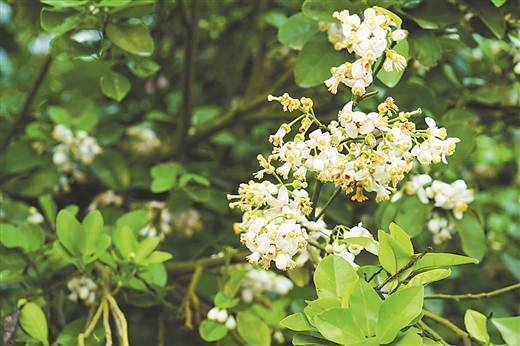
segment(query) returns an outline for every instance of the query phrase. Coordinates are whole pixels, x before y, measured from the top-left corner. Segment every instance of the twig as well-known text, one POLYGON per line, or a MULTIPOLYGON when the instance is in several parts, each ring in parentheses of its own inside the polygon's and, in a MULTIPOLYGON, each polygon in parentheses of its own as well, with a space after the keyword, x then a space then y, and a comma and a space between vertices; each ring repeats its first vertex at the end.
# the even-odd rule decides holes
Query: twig
POLYGON ((490 292, 475 294, 470 293, 468 294, 453 295, 445 294, 439 294, 425 295, 424 299, 451 299, 455 300, 466 299, 478 299, 487 298, 505 293, 520 288, 520 283, 515 284, 495 290, 490 292))
POLYGON ((80 333, 78 336, 78 346, 84 346, 85 344, 85 339, 87 339, 93 331, 99 320, 103 311, 103 303, 101 302, 96 312, 93 317, 84 333, 80 333))
POLYGON ((433 320, 434 321, 443 325, 451 330, 461 338, 464 346, 471 346, 471 342, 470 335, 464 331, 448 320, 433 313, 423 309, 424 316, 433 320))
POLYGON ((315 212, 317 207, 320 193, 323 186, 323 184, 320 180, 316 179, 316 182, 312 197, 312 203, 311 205, 314 210, 314 213, 310 215, 310 219, 313 220, 317 220, 315 212))
POLYGON ((449 346, 449 343, 448 343, 436 332, 424 322, 423 321, 419 321, 418 324, 419 328, 425 332, 430 335, 433 340, 438 341, 443 345, 445 346, 449 346))
POLYGON ((108 303, 106 299, 103 299, 102 303, 103 307, 103 324, 105 329, 106 341, 106 346, 111 346, 113 343, 112 337, 112 333, 109 321, 109 308, 108 303))
POLYGON ((193 329, 191 313, 190 303, 193 302, 197 310, 198 308, 198 300, 194 298, 196 289, 200 280, 201 276, 204 271, 205 267, 199 264, 195 269, 194 273, 191 279, 190 284, 187 291, 181 306, 184 306, 185 311, 186 315, 185 326, 188 329, 193 329))
POLYGON ((10 141, 15 132, 18 125, 22 120, 29 112, 32 104, 35 98, 40 86, 44 79, 46 75, 50 65, 53 59, 52 56, 48 55, 45 60, 39 74, 34 83, 20 111, 15 118, 5 133, 0 140, 0 152, 3 152, 6 146, 10 141))
POLYGON ((374 279, 378 274, 382 272, 384 268, 381 267, 378 271, 371 275, 371 276, 367 281, 368 283, 374 279))
POLYGON ((317 220, 321 219, 320 218, 325 212, 334 199, 337 197, 342 190, 341 187, 338 187, 333 194, 325 204, 320 212, 316 217, 315 219, 317 220))
MULTIPOLYGON (((165 263, 166 268, 169 274, 177 275, 186 274, 194 272, 197 267, 201 266, 205 268, 210 268, 219 266, 224 265, 227 259, 226 257, 219 257, 215 258, 205 258, 194 260, 187 261, 183 262, 170 262, 165 263)), ((251 252, 241 252, 233 255, 232 258, 232 262, 245 262, 247 257, 251 252)))
POLYGON ((382 289, 387 283, 396 278, 400 276, 403 272, 411 267, 427 253, 431 251, 432 251, 432 247, 427 247, 422 253, 417 256, 415 256, 411 259, 409 263, 408 263, 397 271, 396 273, 391 276, 386 278, 383 282, 376 287, 376 291, 378 291, 382 289))

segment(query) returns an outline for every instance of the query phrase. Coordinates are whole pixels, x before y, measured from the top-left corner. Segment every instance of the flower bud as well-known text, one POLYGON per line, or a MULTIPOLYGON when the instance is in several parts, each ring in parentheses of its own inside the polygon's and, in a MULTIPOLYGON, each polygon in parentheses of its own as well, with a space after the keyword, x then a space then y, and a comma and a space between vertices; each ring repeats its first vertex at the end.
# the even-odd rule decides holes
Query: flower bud
POLYGON ((407 37, 406 31, 402 30, 403 29, 399 29, 392 32, 391 36, 392 40, 398 42, 402 40, 407 37))
POLYGON ((219 312, 219 309, 215 307, 214 307, 208 312, 207 317, 208 319, 212 320, 216 320, 218 316, 219 312))
POLYGON ((236 328, 236 321, 233 316, 229 316, 227 320, 226 321, 225 325, 229 331, 236 328))
POLYGON ((226 310, 224 309, 223 309, 218 312, 216 320, 221 323, 225 323, 228 318, 228 314, 226 310))

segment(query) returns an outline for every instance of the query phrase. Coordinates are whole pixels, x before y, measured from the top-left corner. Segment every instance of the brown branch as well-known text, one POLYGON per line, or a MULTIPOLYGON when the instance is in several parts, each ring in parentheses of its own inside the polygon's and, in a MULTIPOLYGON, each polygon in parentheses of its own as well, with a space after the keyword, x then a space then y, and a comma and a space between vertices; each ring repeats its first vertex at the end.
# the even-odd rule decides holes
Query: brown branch
POLYGON ((0 152, 3 152, 6 147, 9 143, 17 128, 19 124, 28 114, 39 89, 48 71, 50 66, 53 59, 52 56, 48 55, 45 60, 39 74, 36 79, 20 111, 16 116, 13 121, 10 125, 5 133, 0 140, 0 152))

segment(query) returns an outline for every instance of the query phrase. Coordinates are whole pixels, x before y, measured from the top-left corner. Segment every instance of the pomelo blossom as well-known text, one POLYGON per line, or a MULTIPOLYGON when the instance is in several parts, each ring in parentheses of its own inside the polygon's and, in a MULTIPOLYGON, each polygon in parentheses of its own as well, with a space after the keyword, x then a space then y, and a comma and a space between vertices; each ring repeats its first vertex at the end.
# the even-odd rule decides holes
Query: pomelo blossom
POLYGON ((85 305, 89 306, 94 303, 97 289, 97 286, 94 281, 87 277, 82 276, 80 277, 75 277, 71 279, 67 282, 67 286, 71 292, 67 297, 67 299, 74 302, 78 302, 78 299, 82 300, 85 305))

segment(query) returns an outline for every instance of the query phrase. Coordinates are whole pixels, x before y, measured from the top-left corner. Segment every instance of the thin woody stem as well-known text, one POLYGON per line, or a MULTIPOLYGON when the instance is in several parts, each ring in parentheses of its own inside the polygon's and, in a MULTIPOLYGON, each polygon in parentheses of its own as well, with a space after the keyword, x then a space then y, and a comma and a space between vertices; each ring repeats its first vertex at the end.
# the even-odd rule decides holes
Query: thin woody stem
POLYGON ((326 203, 323 207, 319 214, 317 215, 315 219, 317 220, 321 219, 320 218, 325 212, 334 199, 337 197, 342 190, 341 187, 338 187, 333 194, 326 203))
POLYGON ((495 296, 509 292, 520 288, 520 283, 519 283, 505 287, 489 292, 482 293, 476 294, 468 293, 470 294, 451 295, 447 294, 437 294, 427 295, 423 298, 428 299, 451 299, 455 300, 466 299, 478 299, 487 298, 495 296))
POLYGON ((432 247, 427 247, 422 253, 417 256, 415 256, 411 259, 409 263, 404 266, 391 276, 386 278, 381 284, 376 287, 376 290, 379 291, 389 282, 394 279, 400 276, 403 272, 411 267, 427 253, 431 251, 432 251, 432 247))
POLYGON ((461 338, 464 346, 471 346, 471 339, 469 334, 464 331, 448 320, 433 313, 423 309, 424 316, 434 321, 443 325, 451 330, 461 338))

